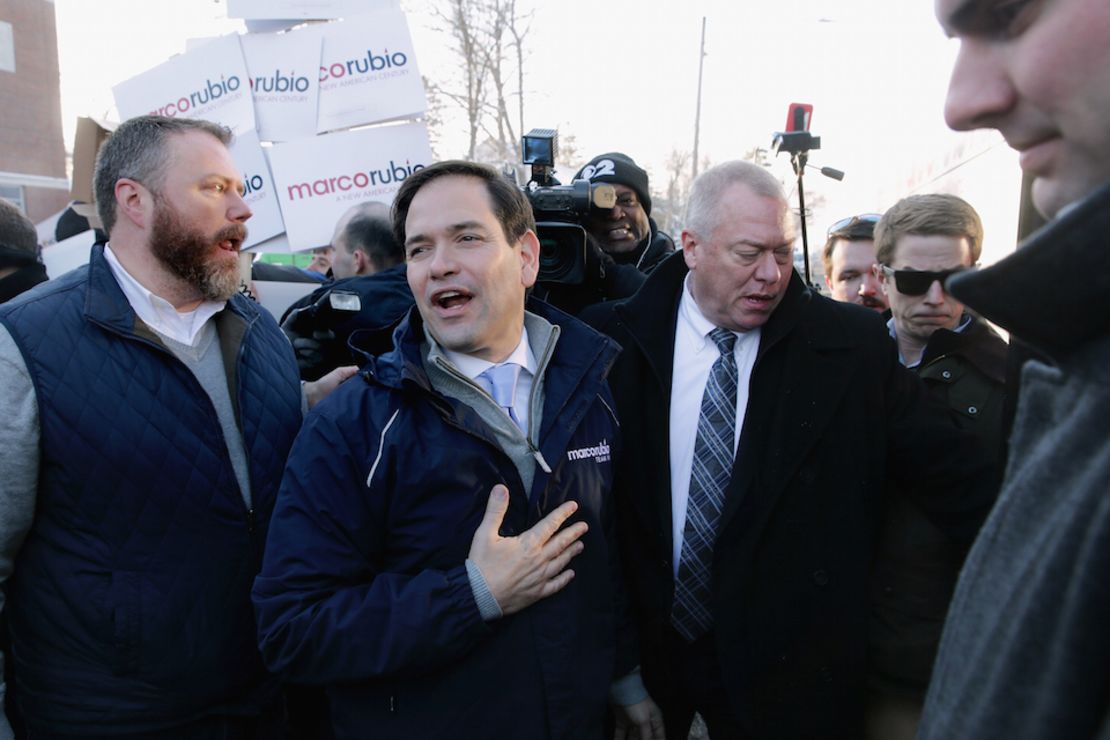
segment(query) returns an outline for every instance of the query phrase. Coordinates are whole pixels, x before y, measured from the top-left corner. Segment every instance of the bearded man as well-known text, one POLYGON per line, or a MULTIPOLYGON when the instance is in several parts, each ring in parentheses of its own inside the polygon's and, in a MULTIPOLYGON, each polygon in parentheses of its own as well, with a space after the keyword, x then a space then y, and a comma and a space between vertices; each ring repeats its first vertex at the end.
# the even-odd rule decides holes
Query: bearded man
MULTIPOLYGON (((276 737, 281 719, 276 682, 266 673, 257 650, 249 590, 260 563, 269 518, 287 453, 308 404, 335 385, 343 372, 301 388, 294 354, 274 320, 239 293, 239 250, 246 236, 247 207, 240 173, 226 148, 231 132, 209 122, 140 116, 122 124, 101 149, 95 173, 97 203, 110 243, 94 248, 88 265, 27 292, 0 309, 0 445, 0 573, 10 626, 14 703, 32 738, 145 738, 276 737)), ((0 739, 12 733, 0 715, 0 739)))

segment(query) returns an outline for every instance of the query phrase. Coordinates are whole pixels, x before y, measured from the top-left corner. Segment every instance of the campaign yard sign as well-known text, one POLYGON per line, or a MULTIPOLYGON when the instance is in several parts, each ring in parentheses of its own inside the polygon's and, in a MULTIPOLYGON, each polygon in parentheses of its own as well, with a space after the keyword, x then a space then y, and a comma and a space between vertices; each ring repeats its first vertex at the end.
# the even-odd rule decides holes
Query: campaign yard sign
POLYGON ((336 19, 388 7, 398 7, 398 0, 227 0, 228 17, 252 20, 275 19, 281 20, 290 19, 336 19))
POLYGON ((378 122, 416 116, 426 110, 426 97, 405 15, 399 9, 385 9, 317 27, 323 38, 323 49, 319 72, 320 89, 317 131, 324 132, 378 122))
POLYGON ((115 86, 113 93, 122 120, 146 114, 174 117, 199 118, 227 125, 236 135, 255 129, 255 116, 248 75, 238 36, 230 35, 212 40, 115 86))
POLYGON ((337 221, 352 205, 369 200, 391 203, 400 183, 410 174, 433 162, 426 126, 422 123, 408 123, 334 133, 276 145, 267 150, 290 246, 295 252, 328 244, 337 221))
POLYGON ((266 141, 285 141, 315 135, 319 86, 317 71, 320 65, 322 43, 319 33, 303 31, 277 34, 250 34, 240 37, 253 97, 259 137, 266 141))
POLYGON ((236 137, 229 148, 232 157, 242 174, 242 179, 245 187, 244 200, 253 213, 247 224, 248 236, 243 245, 244 250, 282 233, 285 229, 272 176, 257 133, 252 130, 236 137))

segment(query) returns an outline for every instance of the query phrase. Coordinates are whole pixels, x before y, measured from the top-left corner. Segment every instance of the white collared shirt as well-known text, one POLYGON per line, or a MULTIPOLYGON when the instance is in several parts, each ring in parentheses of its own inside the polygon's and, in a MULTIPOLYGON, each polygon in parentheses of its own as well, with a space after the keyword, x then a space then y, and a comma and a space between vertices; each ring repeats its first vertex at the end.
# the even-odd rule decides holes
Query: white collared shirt
MULTIPOLYGON (((693 458, 702 399, 711 367, 720 355, 717 346, 709 335, 717 327, 705 317, 697 305, 690 290, 687 276, 680 301, 674 340, 673 367, 669 421, 672 527, 672 569, 677 579, 683 541, 693 458)), ((737 339, 734 350, 738 370, 736 422, 734 432, 734 450, 739 441, 748 401, 750 380, 759 345, 761 330, 757 328, 747 332, 735 332, 737 339)))
POLYGON ((123 267, 108 244, 103 252, 115 279, 137 316, 153 330, 182 344, 194 347, 199 343, 200 332, 212 317, 226 306, 226 301, 205 301, 192 311, 180 312, 169 302, 153 293, 139 282, 123 267))
POLYGON ((480 374, 496 364, 516 363, 522 368, 516 384, 513 409, 526 435, 528 434, 529 402, 533 380, 537 367, 537 361, 529 344, 527 329, 522 326, 521 338, 513 352, 501 363, 494 363, 469 355, 446 349, 441 346, 444 356, 464 375, 481 387, 485 387, 481 382, 476 380, 480 374))

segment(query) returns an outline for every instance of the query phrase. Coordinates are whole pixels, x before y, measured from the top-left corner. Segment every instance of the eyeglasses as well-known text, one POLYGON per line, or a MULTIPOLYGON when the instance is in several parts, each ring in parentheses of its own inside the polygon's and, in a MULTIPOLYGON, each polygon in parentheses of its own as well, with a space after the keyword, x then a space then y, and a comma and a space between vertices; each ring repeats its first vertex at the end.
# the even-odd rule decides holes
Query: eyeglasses
POLYGON ((974 269, 975 266, 969 267, 961 267, 940 271, 897 270, 886 265, 881 265, 880 268, 887 277, 892 277, 898 291, 904 295, 917 296, 926 294, 934 282, 938 280, 943 288, 945 282, 950 276, 974 269))
POLYGON ((875 225, 881 218, 881 214, 873 213, 867 213, 845 218, 837 221, 828 228, 827 236, 831 236, 836 233, 845 231, 859 224, 868 224, 875 225))

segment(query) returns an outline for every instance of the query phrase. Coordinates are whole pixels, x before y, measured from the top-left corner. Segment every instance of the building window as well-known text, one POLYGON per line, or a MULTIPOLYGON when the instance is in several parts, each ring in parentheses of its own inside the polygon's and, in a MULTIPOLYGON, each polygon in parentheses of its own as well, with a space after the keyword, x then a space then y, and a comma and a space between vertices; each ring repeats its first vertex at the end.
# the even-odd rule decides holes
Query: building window
POLYGON ((0 185, 0 198, 9 201, 26 214, 26 205, 22 186, 4 185, 0 185))
POLYGON ((0 21, 0 71, 15 72, 16 67, 15 56, 15 51, 12 26, 9 22, 0 21))

